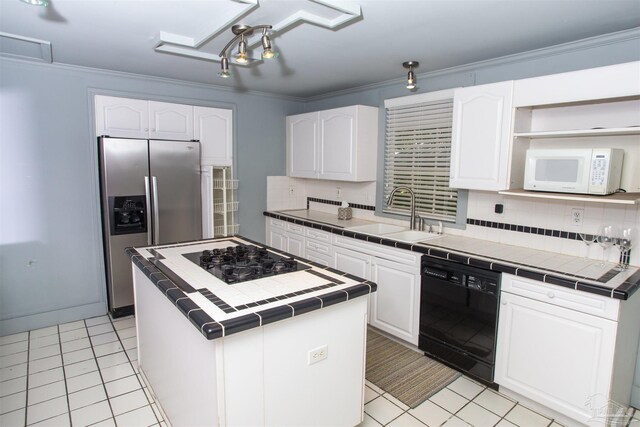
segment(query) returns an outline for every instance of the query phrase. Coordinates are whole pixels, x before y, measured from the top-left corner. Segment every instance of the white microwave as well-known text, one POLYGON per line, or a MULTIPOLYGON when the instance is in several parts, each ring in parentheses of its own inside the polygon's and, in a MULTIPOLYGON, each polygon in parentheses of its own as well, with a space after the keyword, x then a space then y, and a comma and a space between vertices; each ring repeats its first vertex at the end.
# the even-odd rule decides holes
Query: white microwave
POLYGON ((621 174, 624 150, 608 148, 586 149, 528 149, 526 155, 524 190, 602 195, 611 194, 620 188, 621 174))

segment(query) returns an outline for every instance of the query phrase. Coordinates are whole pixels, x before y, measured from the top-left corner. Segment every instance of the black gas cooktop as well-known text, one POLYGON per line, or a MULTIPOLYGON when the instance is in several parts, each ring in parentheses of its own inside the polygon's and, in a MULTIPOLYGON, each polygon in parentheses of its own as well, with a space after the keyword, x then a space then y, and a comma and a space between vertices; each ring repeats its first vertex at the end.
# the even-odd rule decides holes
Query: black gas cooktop
POLYGON ((311 268, 310 266, 300 263, 293 258, 281 256, 268 251, 264 248, 252 245, 238 245, 224 248, 208 250, 182 255, 218 278, 229 284, 234 284, 242 282, 311 268))

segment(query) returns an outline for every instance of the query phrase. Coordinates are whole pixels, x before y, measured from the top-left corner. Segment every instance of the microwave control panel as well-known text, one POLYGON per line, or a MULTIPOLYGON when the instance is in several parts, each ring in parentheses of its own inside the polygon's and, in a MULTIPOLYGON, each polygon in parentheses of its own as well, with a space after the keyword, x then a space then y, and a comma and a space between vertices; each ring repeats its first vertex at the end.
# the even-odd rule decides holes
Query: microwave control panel
POLYGON ((590 185, 594 186, 604 186, 605 184, 606 176, 605 176, 607 168, 608 160, 607 156, 604 154, 595 154, 592 160, 590 185))

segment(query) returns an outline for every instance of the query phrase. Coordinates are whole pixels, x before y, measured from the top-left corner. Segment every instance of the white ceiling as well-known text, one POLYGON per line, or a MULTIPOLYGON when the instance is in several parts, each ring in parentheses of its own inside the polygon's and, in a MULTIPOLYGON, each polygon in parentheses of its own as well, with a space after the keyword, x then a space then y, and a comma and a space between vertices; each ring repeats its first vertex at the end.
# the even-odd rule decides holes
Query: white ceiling
POLYGON ((352 1, 330 0, 219 0, 51 0, 47 8, 30 6, 17 0, 0 0, 0 32, 51 42, 53 62, 157 76, 300 97, 306 97, 401 77, 406 74, 400 63, 407 60, 421 61, 418 73, 438 70, 632 28, 640 27, 640 0, 364 0, 352 1), (218 78, 218 53, 232 37, 230 25, 234 23, 279 25, 302 10, 313 20, 335 21, 341 18, 349 21, 334 29, 306 22, 294 22, 273 35, 274 47, 282 54, 276 61, 256 62, 248 67, 231 66, 234 76, 229 79, 218 78), (157 51, 158 44, 163 47, 179 48, 204 59, 157 51), (175 43, 158 43, 169 39, 175 43))

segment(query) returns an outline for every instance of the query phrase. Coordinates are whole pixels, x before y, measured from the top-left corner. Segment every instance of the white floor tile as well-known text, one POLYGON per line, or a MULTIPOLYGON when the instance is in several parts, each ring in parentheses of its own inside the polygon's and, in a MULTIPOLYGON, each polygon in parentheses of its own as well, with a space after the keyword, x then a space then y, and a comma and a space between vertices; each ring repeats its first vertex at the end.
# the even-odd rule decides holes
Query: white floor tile
POLYGON ((23 341, 27 341, 29 338, 29 336, 28 332, 24 332, 20 333, 14 334, 0 337, 0 347, 5 345, 23 341))
POLYGON ((147 397, 147 398, 150 402, 154 402, 157 400, 153 394, 151 393, 149 389, 145 387, 143 390, 145 393, 147 397))
POLYGON ((87 373, 74 377, 66 379, 67 385, 68 393, 71 393, 86 389, 94 386, 102 384, 102 380, 100 375, 97 370, 92 372, 87 373))
POLYGON ((134 317, 128 317, 130 318, 120 319, 114 320, 113 323, 114 328, 118 331, 129 328, 135 328, 136 325, 134 317))
POLYGON ((487 388, 472 401, 479 405, 500 416, 504 416, 516 403, 501 395, 488 388, 487 388))
POLYGON ((65 381, 59 381, 31 389, 30 388, 28 394, 28 400, 30 405, 36 404, 48 400, 62 396, 66 396, 67 391, 65 385, 65 381))
POLYGON ((110 418, 103 421, 91 425, 91 427, 116 427, 115 419, 114 418, 110 418))
POLYGON ((79 391, 69 394, 69 406, 72 411, 106 400, 106 394, 104 388, 102 384, 96 386, 79 391))
POLYGON ((94 354, 91 348, 83 349, 65 353, 63 355, 63 361, 64 365, 68 365, 80 362, 94 358, 94 354))
POLYGON ((81 329, 76 329, 60 333, 60 338, 61 342, 69 342, 88 337, 87 330, 83 328, 81 329))
POLYGON ((16 353, 0 357, 0 368, 3 368, 19 364, 28 362, 28 351, 23 352, 16 353))
POLYGON ((90 372, 95 371, 98 369, 95 359, 88 360, 69 365, 64 366, 65 374, 67 379, 90 372))
POLYGON ((30 339, 29 344, 29 349, 32 350, 37 348, 44 347, 60 343, 58 334, 50 335, 39 338, 34 339, 30 339))
POLYGON ((462 396, 470 400, 474 398, 481 392, 486 388, 471 380, 464 376, 461 376, 450 384, 447 387, 462 396))
POLYGON ((56 368, 50 370, 41 372, 34 374, 29 375, 28 385, 29 389, 37 387, 59 381, 64 380, 64 376, 62 368, 56 368))
POLYGON ((30 425, 68 412, 67 398, 64 396, 42 402, 34 405, 30 405, 27 409, 27 424, 30 425))
POLYGON ((104 369, 113 366, 130 362, 125 352, 121 351, 122 352, 115 353, 97 358, 98 366, 99 364, 100 369, 104 369))
MULTIPOLYGON (((138 355, 137 348, 133 348, 133 349, 126 350, 126 352, 128 356, 130 361, 133 362, 138 360, 138 355)), ((134 367, 138 365, 134 364, 134 367)))
POLYGON ((16 378, 0 383, 0 397, 1 397, 23 391, 25 391, 27 387, 27 379, 26 375, 21 377, 16 378))
POLYGON ((0 415, 0 426, 23 426, 25 422, 25 415, 26 411, 24 408, 6 414, 0 415))
POLYGON ((93 347, 96 357, 99 357, 118 352, 124 350, 119 340, 112 342, 99 345, 93 347))
POLYGON ((29 341, 20 341, 18 342, 10 343, 0 346, 0 356, 4 356, 16 353, 24 352, 28 350, 29 345, 29 341))
POLYGON ((382 396, 393 403, 404 411, 405 411, 411 408, 390 394, 386 393, 382 396))
POLYGON ((379 397, 364 405, 364 411, 381 424, 385 425, 403 413, 403 410, 383 397, 379 397))
POLYGON ((49 327, 43 328, 30 331, 29 336, 31 340, 51 335, 58 334, 58 327, 56 326, 51 326, 49 327))
POLYGON ((81 321, 76 321, 58 325, 59 331, 60 333, 67 332, 72 330, 85 328, 85 326, 84 321, 80 320, 81 321))
POLYGON ((443 388, 429 399, 435 403, 449 412, 454 414, 469 402, 467 399, 447 388, 443 388))
POLYGON ((519 427, 517 426, 516 426, 512 423, 508 421, 505 419, 501 419, 495 427, 519 427))
POLYGON ((10 412, 26 407, 26 391, 16 393, 0 398, 0 414, 4 414, 10 412))
POLYGON ((98 403, 75 410, 71 412, 72 423, 74 427, 83 427, 112 418, 112 414, 109 405, 107 401, 103 401, 98 403))
MULTIPOLYGON (((558 423, 559 422, 554 421, 554 423, 553 421, 549 427, 564 427, 563 425, 558 423)), ((637 421, 637 419, 633 418, 632 417, 632 421, 637 421)))
POLYGON ((105 315, 106 316, 92 317, 94 318, 85 319, 85 323, 87 327, 89 327, 97 325, 106 323, 110 323, 110 319, 109 316, 105 315))
POLYGON ((47 419, 38 423, 32 424, 32 426, 43 427, 66 427, 70 426, 70 417, 69 412, 61 415, 47 419))
POLYGON ((392 421, 386 426, 393 427, 425 427, 425 424, 421 422, 406 412, 400 416, 392 421))
POLYGON ((413 409, 409 410, 409 413, 425 424, 431 427, 436 427, 441 425, 453 415, 432 402, 428 400, 413 409))
POLYGON ((131 328, 123 329, 117 331, 117 333, 121 340, 128 338, 135 337, 136 335, 136 331, 135 327, 131 328))
POLYGON ((505 416, 505 419, 519 426, 534 427, 545 427, 550 424, 551 420, 545 417, 518 404, 505 416))
POLYGON ((452 416, 444 425, 443 423, 442 427, 470 427, 470 425, 456 416, 452 416))
POLYGON ((472 402, 456 413, 457 417, 476 427, 493 427, 500 419, 500 417, 480 406, 472 402))
POLYGON ((117 341, 119 339, 118 338, 115 332, 110 332, 102 334, 93 336, 90 337, 90 338, 92 345, 95 346, 111 342, 117 341))
MULTIPOLYGON (((136 375, 132 375, 127 377, 116 380, 105 384, 106 389, 108 397, 111 398, 136 390, 141 389, 141 386, 136 375)), ((149 400, 153 402, 153 399, 149 400)))
POLYGON ((368 386, 365 386, 364 394, 365 394, 364 398, 365 404, 377 397, 380 395, 368 386))
POLYGON ((127 362, 127 363, 109 367, 101 370, 102 377, 105 383, 112 381, 129 376, 134 374, 131 364, 127 362))
POLYGON ((367 380, 365 380, 365 385, 369 387, 377 393, 380 394, 384 394, 385 392, 385 391, 378 387, 378 386, 367 380))
POLYGON ((88 329, 89 336, 94 336, 110 332, 113 332, 113 328, 111 324, 112 323, 106 323, 102 324, 86 328, 88 329))
POLYGON ((111 407, 113 412, 116 417, 121 414, 149 405, 149 401, 148 401, 144 392, 140 389, 132 392, 115 397, 110 399, 111 407))
POLYGON ((29 351, 29 360, 31 361, 53 356, 61 354, 60 348, 60 344, 55 344, 49 346, 38 348, 33 349, 29 351))
POLYGON ((47 357, 42 359, 34 360, 29 363, 29 373, 36 373, 60 367, 62 366, 62 359, 61 355, 54 355, 56 356, 47 357))
POLYGON ((135 337, 130 337, 132 338, 127 338, 122 340, 122 344, 124 349, 127 350, 129 350, 137 347, 137 338, 135 337))
POLYGON ((146 406, 130 412, 125 413, 116 417, 116 422, 119 427, 147 427, 157 423, 158 422, 153 411, 150 406, 146 406))
POLYGON ((91 344, 88 338, 80 339, 62 343, 62 349, 63 353, 71 352, 91 347, 91 344))
POLYGON ((23 362, 23 364, 11 366, 4 368, 0 368, 0 382, 1 382, 27 375, 27 364, 23 362))

